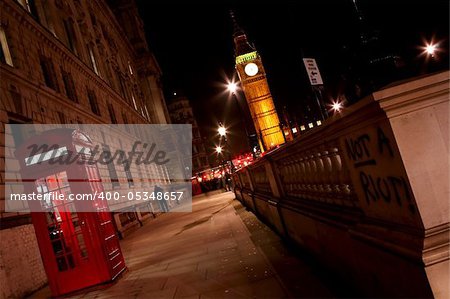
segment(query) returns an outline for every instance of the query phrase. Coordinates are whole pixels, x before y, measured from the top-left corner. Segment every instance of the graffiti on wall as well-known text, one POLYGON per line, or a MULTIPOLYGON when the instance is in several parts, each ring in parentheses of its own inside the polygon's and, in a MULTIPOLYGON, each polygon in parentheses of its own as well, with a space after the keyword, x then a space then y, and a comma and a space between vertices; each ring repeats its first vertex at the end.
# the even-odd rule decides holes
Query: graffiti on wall
POLYGON ((373 129, 355 136, 345 138, 344 143, 350 168, 353 169, 353 176, 359 184, 360 190, 364 199, 368 205, 376 204, 382 201, 388 204, 395 204, 400 207, 406 207, 412 214, 416 211, 409 184, 403 169, 403 165, 399 154, 392 137, 391 139, 379 125, 374 131, 373 129))

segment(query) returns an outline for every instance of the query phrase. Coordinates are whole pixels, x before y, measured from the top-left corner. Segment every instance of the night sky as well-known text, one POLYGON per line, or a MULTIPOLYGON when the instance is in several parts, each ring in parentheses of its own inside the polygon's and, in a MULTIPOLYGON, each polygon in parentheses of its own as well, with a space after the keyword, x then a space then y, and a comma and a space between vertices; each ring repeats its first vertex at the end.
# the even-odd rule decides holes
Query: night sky
MULTIPOLYGON (((286 106, 291 114, 301 113, 303 100, 310 88, 301 57, 315 57, 326 85, 336 77, 341 60, 343 49, 358 41, 359 31, 357 15, 351 0, 339 0, 273 1, 266 3, 259 1, 245 1, 241 3, 230 1, 210 1, 210 4, 198 1, 153 1, 137 0, 141 16, 144 21, 149 46, 153 50, 163 72, 163 82, 167 102, 174 91, 185 94, 190 100, 204 136, 211 141, 216 131, 218 121, 224 122, 230 131, 229 141, 235 151, 242 149, 243 139, 238 135, 240 123, 236 103, 229 100, 223 84, 234 75, 233 28, 229 14, 230 8, 234 11, 238 22, 261 55, 266 71, 271 91, 279 114, 282 106, 286 106)), ((435 63, 438 69, 448 69, 449 1, 367 1, 361 0, 357 2, 370 28, 379 30, 384 47, 401 56, 410 67, 411 76, 419 75, 424 68, 424 57, 419 55, 424 41, 434 39, 441 42, 439 46, 442 51, 435 63)))

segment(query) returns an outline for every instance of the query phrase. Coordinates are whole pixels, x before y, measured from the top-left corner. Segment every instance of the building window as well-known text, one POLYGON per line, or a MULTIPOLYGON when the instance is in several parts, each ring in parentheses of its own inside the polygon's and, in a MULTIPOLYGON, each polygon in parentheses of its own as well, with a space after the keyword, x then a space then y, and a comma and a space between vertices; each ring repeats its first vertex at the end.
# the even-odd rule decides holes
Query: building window
POLYGON ((0 61, 3 63, 5 63, 11 66, 13 66, 13 63, 7 40, 6 35, 4 29, 0 27, 0 41, 1 45, 0 50, 0 61))
POLYGON ((134 186, 134 182, 131 171, 125 166, 124 165, 124 169, 127 180, 129 187, 133 187, 134 186))
POLYGON ((44 79, 46 86, 51 88, 55 90, 55 91, 59 91, 59 87, 58 87, 56 74, 54 68, 53 63, 50 58, 41 55, 40 58, 41 69, 43 74, 44 79))
POLYGON ((33 17, 37 20, 38 20, 38 16, 34 0, 17 0, 18 3, 25 9, 30 13, 31 13, 33 17))
POLYGON ((56 31, 55 31, 53 19, 50 13, 50 9, 48 1, 41 1, 42 8, 43 12, 43 16, 45 19, 46 26, 49 31, 57 38, 59 37, 56 35, 56 31))
POLYGON ((96 74, 100 76, 100 74, 97 65, 94 53, 92 47, 88 45, 87 47, 88 49, 89 57, 92 69, 93 69, 96 74))
POLYGON ((61 68, 61 71, 65 89, 67 97, 74 102, 78 102, 77 96, 76 95, 76 91, 73 79, 71 74, 65 71, 61 68))
POLYGON ((146 105, 144 105, 144 108, 147 118, 148 121, 151 121, 151 119, 146 105))
POLYGON ((97 26, 97 20, 95 16, 91 13, 90 15, 91 21, 93 26, 97 26))
POLYGON ((64 20, 63 22, 65 31, 66 33, 68 43, 67 47, 68 46, 74 54, 78 55, 78 52, 76 46, 76 39, 75 32, 73 26, 73 24, 71 20, 64 20))
POLYGON ((116 74, 117 80, 119 84, 120 92, 124 100, 125 98, 126 100, 126 95, 124 83, 122 79, 122 77, 119 71, 116 71, 116 74))
POLYGON ((132 96, 133 107, 134 105, 135 110, 139 110, 138 109, 135 98, 133 92, 131 96, 132 96))
POLYGON ((111 72, 111 66, 109 61, 106 61, 106 64, 104 69, 106 74, 107 79, 110 86, 110 87, 114 88, 114 82, 111 72))
POLYGON ((128 66, 130 74, 133 75, 133 71, 130 61, 128 61, 128 66))
POLYGON ((115 114, 114 109, 111 103, 108 103, 108 109, 110 116, 111 121, 113 124, 117 124, 117 120, 115 114))
MULTIPOLYGON (((117 172, 114 163, 114 161, 109 161, 111 162, 107 163, 106 162, 109 175, 111 182, 113 188, 121 186, 120 185, 120 181, 119 183, 117 172)), ((103 144, 103 151, 108 154, 108 158, 109 160, 112 156, 112 154, 109 146, 105 144, 103 144)))
POLYGON ((16 86, 12 85, 10 85, 10 94, 14 105, 15 111, 17 114, 22 115, 24 114, 23 111, 22 97, 20 92, 19 91, 16 86))
MULTIPOLYGON (((133 187, 134 186, 134 182, 131 171, 130 170, 131 163, 129 162, 125 162, 127 163, 123 163, 124 170, 129 187, 133 187)), ((120 149, 122 149, 122 151, 125 155, 125 151, 123 151, 123 146, 121 141, 119 138, 120 149)), ((112 106, 111 107, 112 109, 112 106)))
POLYGON ((95 93, 91 90, 88 89, 87 93, 89 101, 90 106, 93 113, 100 116, 100 111, 98 105, 97 99, 95 93))

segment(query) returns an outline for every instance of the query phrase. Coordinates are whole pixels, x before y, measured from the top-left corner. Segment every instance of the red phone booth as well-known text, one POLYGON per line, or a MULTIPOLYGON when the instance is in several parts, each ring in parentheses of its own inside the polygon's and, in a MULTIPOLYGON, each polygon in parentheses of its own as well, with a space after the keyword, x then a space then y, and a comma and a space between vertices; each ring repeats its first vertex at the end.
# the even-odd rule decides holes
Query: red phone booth
MULTIPOLYGON (((73 200, 47 200, 29 201, 33 223, 41 255, 53 297, 58 296, 98 284, 114 280, 126 267, 107 202, 102 200, 81 201, 73 200)), ((63 194, 67 197, 71 194, 91 194, 102 192, 103 187, 96 164, 87 163, 93 144, 87 135, 77 130, 71 129, 58 129, 45 132, 29 139, 16 150, 16 156, 20 162, 22 179, 24 183, 26 194, 63 194), (69 153, 79 153, 71 156, 76 159, 70 163, 54 163, 56 159, 61 158, 69 153), (56 145, 52 150, 39 152, 39 154, 32 154, 33 145, 38 146, 48 145, 50 147, 56 145)))

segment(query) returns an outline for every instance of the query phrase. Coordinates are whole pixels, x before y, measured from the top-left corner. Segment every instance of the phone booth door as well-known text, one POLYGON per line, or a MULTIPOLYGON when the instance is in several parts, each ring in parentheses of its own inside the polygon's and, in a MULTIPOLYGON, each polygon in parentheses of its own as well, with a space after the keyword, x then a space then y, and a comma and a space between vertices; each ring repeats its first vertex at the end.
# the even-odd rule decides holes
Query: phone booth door
MULTIPOLYGON (((107 212, 109 211, 107 201, 103 200, 99 200, 95 202, 95 207, 98 213, 91 213, 96 217, 95 222, 98 223, 100 243, 101 241, 103 243, 106 257, 107 265, 111 279, 113 279, 123 271, 125 270, 125 262, 121 251, 118 237, 117 237, 111 213, 107 212)), ((95 165, 86 165, 85 167, 87 174, 87 179, 90 184, 90 189, 98 194, 104 191, 100 176, 98 169, 95 165)))
MULTIPOLYGON (((92 239, 90 235, 88 224, 89 220, 86 213, 78 213, 74 202, 66 201, 60 201, 44 200, 40 202, 42 211, 45 216, 39 215, 34 214, 35 226, 39 227, 40 237, 42 239, 42 228, 45 227, 45 231, 48 235, 50 242, 50 247, 47 241, 44 247, 48 253, 46 259, 47 263, 51 265, 50 269, 49 284, 53 285, 54 293, 62 294, 83 288, 100 282, 96 276, 97 268, 92 239)), ((72 192, 68 179, 67 171, 60 171, 37 179, 35 183, 37 193, 48 194, 51 192, 55 194, 63 194, 68 197, 72 192)))
MULTIPOLYGON (((63 164, 51 163, 52 159, 35 162, 39 159, 26 162, 30 155, 30 144, 50 144, 66 150, 65 154, 72 152, 76 153, 79 147, 92 147, 90 140, 87 136, 78 131, 70 129, 61 129, 46 132, 30 139, 16 151, 16 155, 21 165, 21 173, 25 188, 25 192, 29 194, 34 193, 42 195, 42 200, 29 202, 33 224, 52 295, 59 296, 101 283, 113 280, 126 268, 112 221, 107 202, 99 200, 82 201, 72 200, 67 200, 71 195, 84 194, 93 194, 104 190, 96 164, 87 164, 85 155, 77 155, 76 163, 63 164), (54 200, 60 195, 64 195, 65 200, 54 200)), ((39 154, 44 157, 49 156, 49 151, 39 154)))

